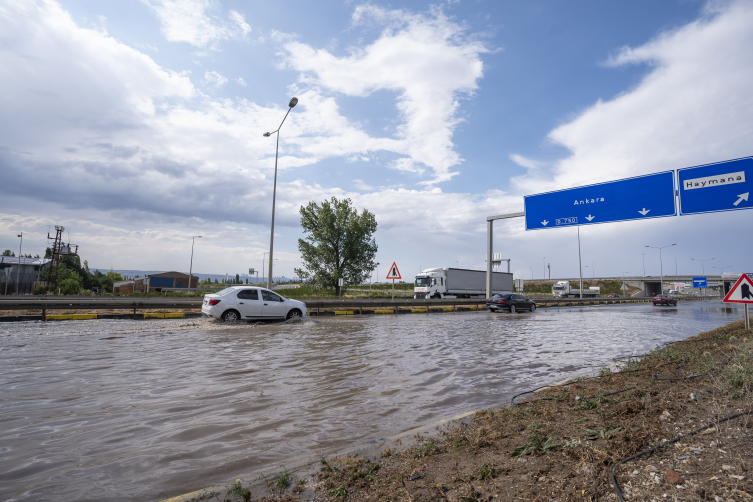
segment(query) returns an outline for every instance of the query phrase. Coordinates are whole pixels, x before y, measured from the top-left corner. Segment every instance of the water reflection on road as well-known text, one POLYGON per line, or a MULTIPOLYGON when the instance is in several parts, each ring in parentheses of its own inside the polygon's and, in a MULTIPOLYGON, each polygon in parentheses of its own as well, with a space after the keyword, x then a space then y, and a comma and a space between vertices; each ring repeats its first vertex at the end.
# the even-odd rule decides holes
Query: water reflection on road
POLYGON ((675 308, 639 304, 541 310, 534 314, 453 313, 399 316, 310 319, 295 323, 227 326, 211 321, 96 321, 0 324, 0 497, 4 500, 99 500, 110 497, 144 501, 178 494, 265 468, 271 469, 297 458, 322 455, 465 411, 502 403, 521 390, 596 370, 620 356, 642 353, 668 341, 685 338, 742 318, 742 309, 724 307, 718 302, 682 302, 675 308))

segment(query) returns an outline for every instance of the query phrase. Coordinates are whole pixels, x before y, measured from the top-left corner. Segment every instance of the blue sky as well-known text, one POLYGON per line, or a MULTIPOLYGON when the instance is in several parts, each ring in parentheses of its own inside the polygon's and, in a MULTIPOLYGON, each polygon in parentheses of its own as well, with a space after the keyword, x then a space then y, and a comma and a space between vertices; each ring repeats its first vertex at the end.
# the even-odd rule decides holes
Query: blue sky
MULTIPOLYGON (((203 0, 31 1, 7 0, 0 5, 0 77, 4 91, 0 103, 0 249, 17 247, 17 232, 24 231, 27 251, 42 252, 49 225, 64 224, 92 266, 123 269, 188 269, 191 235, 204 235, 195 248, 194 269, 204 273, 237 273, 262 264, 262 253, 268 250, 274 139, 261 136, 279 124, 291 95, 301 99, 282 130, 275 247, 276 273, 290 275, 298 263, 298 208, 312 200, 344 196, 377 214, 381 269, 396 261, 408 277, 421 267, 450 266, 484 268, 486 215, 521 211, 523 195, 747 156, 753 127, 752 1, 515 2, 267 2, 203 0)), ((642 274, 644 245, 679 244, 666 254, 665 268, 698 274, 696 258, 717 258, 712 264, 750 270, 750 231, 741 233, 742 246, 727 246, 730 236, 750 226, 751 213, 742 211, 581 228, 584 262, 599 275, 642 274)), ((525 233, 521 219, 496 226, 495 250, 510 258, 518 277, 542 277, 544 263, 551 263, 553 277, 578 275, 576 229, 525 233)), ((659 273, 658 257, 646 254, 646 273, 659 273)))

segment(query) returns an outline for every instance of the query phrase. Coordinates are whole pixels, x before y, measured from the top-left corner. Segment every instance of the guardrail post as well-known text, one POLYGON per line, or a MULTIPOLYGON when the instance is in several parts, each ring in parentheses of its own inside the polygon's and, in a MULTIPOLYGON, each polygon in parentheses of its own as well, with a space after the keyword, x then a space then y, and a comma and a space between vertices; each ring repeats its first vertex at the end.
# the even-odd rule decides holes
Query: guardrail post
POLYGON ((46 308, 43 307, 42 310, 42 315, 43 319, 41 320, 46 321, 46 308))

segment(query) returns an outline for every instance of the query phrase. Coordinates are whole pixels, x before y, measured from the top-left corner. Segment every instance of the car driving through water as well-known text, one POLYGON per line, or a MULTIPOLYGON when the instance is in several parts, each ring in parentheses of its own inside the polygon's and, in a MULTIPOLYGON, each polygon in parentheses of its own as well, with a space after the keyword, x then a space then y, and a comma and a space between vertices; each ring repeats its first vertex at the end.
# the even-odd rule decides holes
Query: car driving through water
POLYGON ((495 295, 486 301, 486 305, 492 312, 503 311, 514 313, 518 311, 527 310, 533 313, 536 309, 536 303, 525 296, 521 294, 506 293, 495 295))
POLYGON ((216 293, 204 295, 202 313, 207 316, 227 322, 232 322, 240 320, 280 320, 304 317, 307 313, 306 304, 300 301, 285 298, 278 294, 265 288, 245 286, 234 286, 222 290, 216 293))

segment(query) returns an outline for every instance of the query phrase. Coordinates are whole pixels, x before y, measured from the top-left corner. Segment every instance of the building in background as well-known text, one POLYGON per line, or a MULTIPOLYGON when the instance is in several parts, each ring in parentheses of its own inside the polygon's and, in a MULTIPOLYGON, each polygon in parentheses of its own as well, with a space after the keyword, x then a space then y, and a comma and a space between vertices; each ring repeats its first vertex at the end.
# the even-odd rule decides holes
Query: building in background
MULTIPOLYGON (((161 292, 166 289, 197 289, 199 280, 195 275, 191 277, 191 283, 189 286, 189 275, 178 272, 173 271, 163 273, 148 275, 143 278, 134 279, 131 292, 161 292)), ((123 289, 127 289, 128 285, 122 285, 123 289)))
POLYGON ((18 281, 18 294, 31 294, 35 286, 39 279, 39 275, 43 268, 49 265, 51 259, 39 258, 32 258, 8 256, 0 256, 0 295, 5 294, 16 294, 16 281, 18 281))

